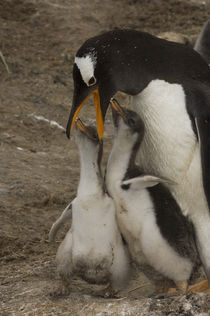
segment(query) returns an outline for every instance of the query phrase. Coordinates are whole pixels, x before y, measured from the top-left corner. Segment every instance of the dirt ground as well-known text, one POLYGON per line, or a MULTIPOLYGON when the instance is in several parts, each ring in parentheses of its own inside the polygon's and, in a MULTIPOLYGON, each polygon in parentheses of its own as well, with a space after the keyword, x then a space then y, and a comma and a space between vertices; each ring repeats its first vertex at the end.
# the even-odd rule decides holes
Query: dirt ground
MULTIPOLYGON (((66 125, 70 109, 73 90, 71 72, 75 53, 84 40, 103 31, 115 28, 130 28, 147 31, 156 35, 163 32, 177 32, 183 34, 188 40, 192 44, 205 21, 210 17, 210 1, 174 0, 135 0, 94 0, 88 1, 74 0, 1 0, 0 5, 0 102, 0 274, 0 315, 147 315, 210 315, 210 294, 193 294, 186 296, 161 297, 157 299, 147 297, 154 290, 145 277, 135 272, 129 286, 121 293, 119 299, 102 299, 91 295, 93 287, 75 278, 71 283, 71 296, 54 300, 48 295, 58 279, 54 260, 57 248, 67 229, 62 229, 57 238, 58 242, 54 244, 48 243, 48 233, 52 224, 64 208, 75 196, 79 174, 78 154, 74 143, 66 138, 64 129, 66 125)), ((108 120, 106 125, 105 140, 105 158, 109 152, 112 136, 112 126, 108 120)), ((83 110, 83 117, 94 118, 93 110, 91 106, 83 110)), ((124 95, 118 95, 125 104, 129 101, 124 95)))

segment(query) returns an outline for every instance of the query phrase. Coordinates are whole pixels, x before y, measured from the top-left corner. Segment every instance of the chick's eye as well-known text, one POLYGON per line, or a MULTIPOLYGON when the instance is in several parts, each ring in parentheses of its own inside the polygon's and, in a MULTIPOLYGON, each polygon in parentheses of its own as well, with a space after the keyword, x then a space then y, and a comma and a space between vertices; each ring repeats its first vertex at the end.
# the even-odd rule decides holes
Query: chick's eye
POLYGON ((97 134, 93 134, 93 138, 96 139, 98 138, 97 134))
POLYGON ((129 120, 128 118, 128 123, 130 126, 134 126, 135 124, 135 120, 131 118, 129 120))
POLYGON ((91 77, 88 82, 88 85, 91 86, 95 84, 96 82, 96 81, 95 77, 91 77))

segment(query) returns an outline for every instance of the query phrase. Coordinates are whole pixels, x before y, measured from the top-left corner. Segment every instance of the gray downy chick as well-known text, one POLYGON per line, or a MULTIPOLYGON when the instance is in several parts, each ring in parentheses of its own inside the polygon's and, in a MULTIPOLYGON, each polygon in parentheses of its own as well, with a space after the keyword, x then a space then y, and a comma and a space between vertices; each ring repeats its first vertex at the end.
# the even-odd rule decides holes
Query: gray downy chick
POLYGON ((73 273, 90 283, 99 284, 109 284, 108 289, 104 294, 109 295, 122 288, 127 283, 129 276, 129 259, 127 250, 123 243, 119 229, 116 220, 114 200, 104 191, 104 184, 101 172, 102 143, 100 142, 95 128, 86 126, 78 119, 76 123, 75 134, 75 139, 80 155, 80 178, 76 197, 71 204, 72 220, 72 225, 65 238, 59 247, 56 257, 57 268, 62 280, 65 285, 70 283, 73 273))

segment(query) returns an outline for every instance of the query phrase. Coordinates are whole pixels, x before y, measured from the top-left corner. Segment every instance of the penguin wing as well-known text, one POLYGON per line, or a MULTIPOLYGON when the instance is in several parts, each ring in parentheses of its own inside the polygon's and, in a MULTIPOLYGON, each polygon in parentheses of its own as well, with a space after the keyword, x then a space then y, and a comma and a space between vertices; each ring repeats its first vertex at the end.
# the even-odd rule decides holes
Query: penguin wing
POLYGON ((140 175, 142 176, 135 177, 122 181, 121 187, 126 190, 127 189, 137 190, 146 188, 154 186, 160 183, 171 184, 171 185, 176 184, 174 181, 163 178, 161 178, 151 175, 140 175))
POLYGON ((53 224, 50 230, 49 235, 49 240, 50 242, 54 242, 58 231, 60 228, 66 221, 71 219, 72 217, 72 203, 74 202, 71 202, 64 210, 59 218, 53 224))
POLYGON ((204 190, 210 211, 210 112, 208 116, 209 117, 203 118, 205 117, 195 117, 195 124, 197 132, 199 142, 201 159, 202 170, 203 184, 204 190))
POLYGON ((145 188, 154 186, 162 182, 160 178, 154 176, 148 175, 143 175, 145 176, 141 176, 137 177, 122 181, 121 188, 126 190, 128 189, 135 190, 140 190, 145 188))

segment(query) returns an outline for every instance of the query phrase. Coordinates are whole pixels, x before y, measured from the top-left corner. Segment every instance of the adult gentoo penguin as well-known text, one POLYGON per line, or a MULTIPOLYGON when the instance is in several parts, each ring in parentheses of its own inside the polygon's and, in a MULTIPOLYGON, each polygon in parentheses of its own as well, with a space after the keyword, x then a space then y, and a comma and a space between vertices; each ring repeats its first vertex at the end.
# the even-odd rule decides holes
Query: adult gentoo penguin
POLYGON ((93 93, 96 109, 99 138, 103 138, 103 123, 110 99, 117 91, 122 91, 132 96, 131 100, 132 108, 139 113, 145 124, 145 136, 137 158, 140 165, 146 173, 155 174, 161 178, 168 178, 173 184, 167 185, 186 216, 190 218, 194 225, 198 249, 208 278, 210 281, 210 215, 209 211, 210 201, 210 72, 208 65, 196 51, 184 45, 160 39, 146 33, 132 30, 114 30, 89 39, 82 45, 76 54, 73 71, 74 87, 73 102, 67 127, 67 135, 69 136, 74 124, 76 117, 89 96, 93 93))
MULTIPOLYGON (((71 202, 72 221, 72 225, 65 238, 59 247, 56 257, 57 268, 62 280, 62 286, 57 291, 68 291, 68 285, 71 280, 72 275, 75 274, 90 283, 103 284, 109 284, 109 288, 104 290, 103 294, 111 295, 122 287, 127 283, 129 276, 129 259, 127 251, 123 243, 119 229, 115 217, 115 207, 112 198, 106 194, 104 190, 103 179, 101 175, 101 168, 102 144, 98 138, 96 128, 86 126, 78 119, 76 125, 75 138, 80 154, 80 179, 76 198, 71 202)), ((70 215, 67 207, 63 214, 63 219, 65 219, 67 214, 70 215)))
MULTIPOLYGON (((182 213, 179 206, 168 189, 164 185, 165 180, 150 175, 142 174, 141 170, 135 163, 136 155, 140 146, 140 152, 144 133, 144 124, 137 113, 121 107, 115 100, 111 101, 113 108, 114 134, 114 140, 112 149, 108 160, 106 172, 106 186, 108 191, 115 201, 117 218, 120 229, 126 241, 133 260, 139 265, 142 270, 153 283, 156 287, 156 292, 162 291, 167 291, 167 287, 174 286, 169 280, 173 280, 179 290, 186 292, 188 287, 189 280, 195 273, 200 263, 195 243, 193 226, 182 213)), ((203 283, 205 289, 207 285, 205 280, 203 283)))

